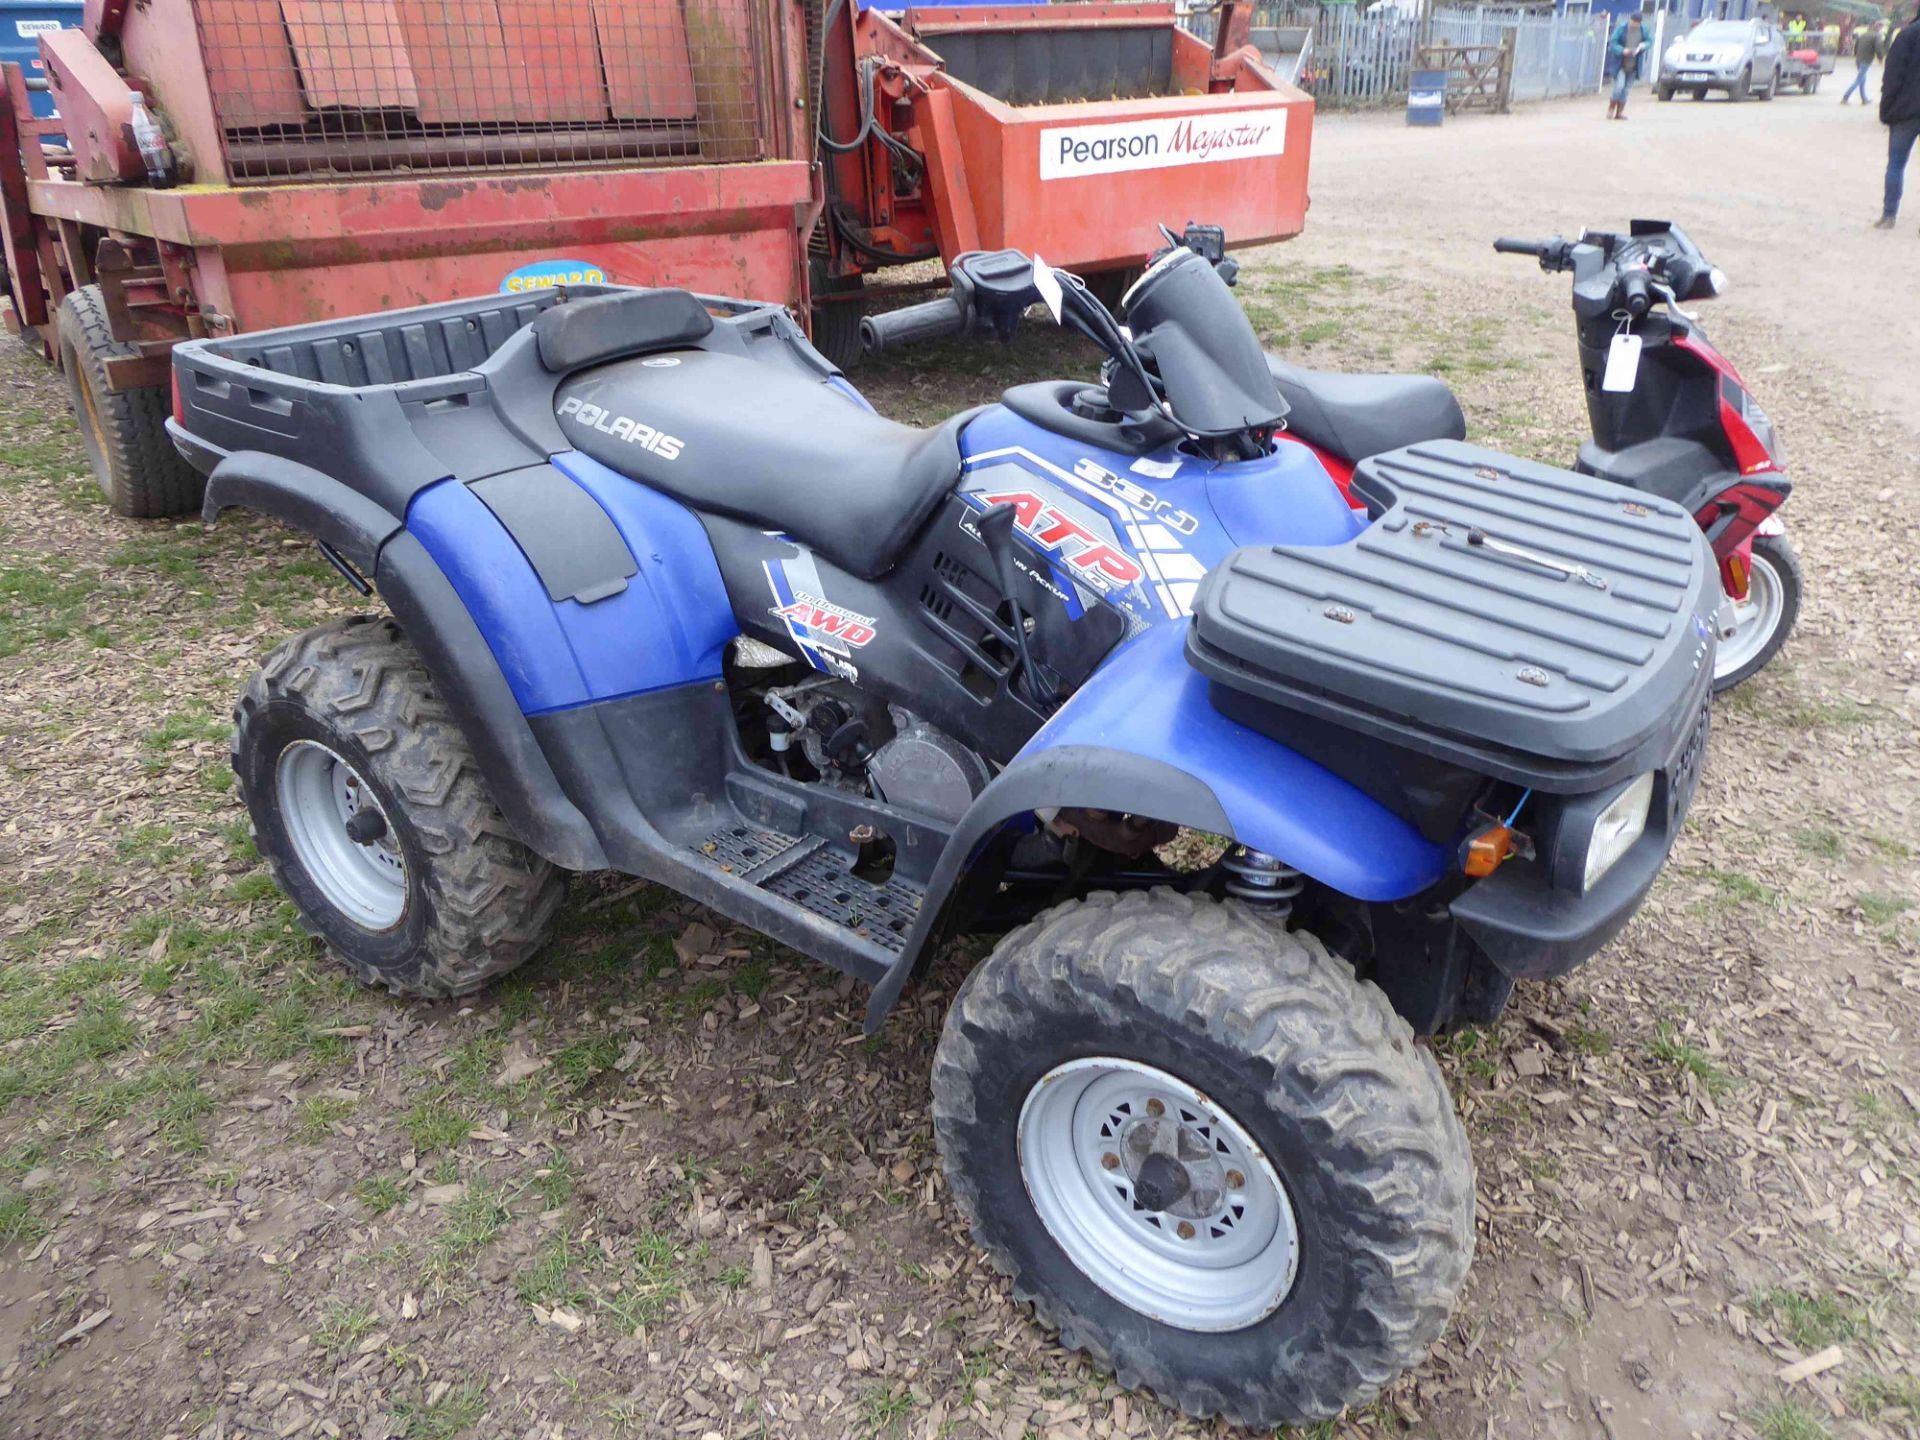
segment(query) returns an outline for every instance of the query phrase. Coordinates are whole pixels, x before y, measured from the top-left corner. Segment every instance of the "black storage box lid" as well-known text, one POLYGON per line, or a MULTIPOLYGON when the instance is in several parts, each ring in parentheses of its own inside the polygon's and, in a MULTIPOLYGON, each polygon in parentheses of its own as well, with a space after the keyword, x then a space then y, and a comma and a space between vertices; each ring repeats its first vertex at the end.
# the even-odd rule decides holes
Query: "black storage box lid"
MULTIPOLYGON (((1248 719, 1243 696, 1308 714, 1496 776, 1557 791, 1591 788, 1664 764, 1698 709, 1712 666, 1711 615, 1720 598, 1717 567, 1691 515, 1669 501, 1598 479, 1454 441, 1434 441, 1372 457, 1358 466, 1352 487, 1376 521, 1350 543, 1328 547, 1263 546, 1238 549, 1208 576, 1196 595, 1187 652, 1235 718, 1248 719)), ((1284 738, 1284 717, 1259 727, 1284 738)))

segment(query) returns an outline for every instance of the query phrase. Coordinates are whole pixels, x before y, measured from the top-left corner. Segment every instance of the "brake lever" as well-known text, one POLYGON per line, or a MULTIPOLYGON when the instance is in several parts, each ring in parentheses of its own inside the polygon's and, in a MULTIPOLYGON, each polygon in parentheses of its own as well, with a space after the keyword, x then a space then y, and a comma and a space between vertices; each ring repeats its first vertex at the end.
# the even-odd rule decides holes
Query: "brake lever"
POLYGON ((1682 307, 1678 300, 1676 292, 1669 286, 1659 281, 1650 281, 1649 287, 1672 313, 1692 324, 1698 324, 1696 315, 1682 307))

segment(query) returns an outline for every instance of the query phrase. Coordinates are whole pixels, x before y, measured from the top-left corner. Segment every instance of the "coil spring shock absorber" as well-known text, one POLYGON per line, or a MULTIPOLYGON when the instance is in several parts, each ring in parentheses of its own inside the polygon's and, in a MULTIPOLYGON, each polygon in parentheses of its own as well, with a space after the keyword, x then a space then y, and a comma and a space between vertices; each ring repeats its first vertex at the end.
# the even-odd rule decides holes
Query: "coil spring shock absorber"
POLYGON ((1223 856, 1220 863, 1229 873, 1225 888, 1228 894, 1278 919, 1284 920, 1290 913, 1295 899, 1304 890, 1304 878, 1301 873, 1268 853, 1236 845, 1223 856))

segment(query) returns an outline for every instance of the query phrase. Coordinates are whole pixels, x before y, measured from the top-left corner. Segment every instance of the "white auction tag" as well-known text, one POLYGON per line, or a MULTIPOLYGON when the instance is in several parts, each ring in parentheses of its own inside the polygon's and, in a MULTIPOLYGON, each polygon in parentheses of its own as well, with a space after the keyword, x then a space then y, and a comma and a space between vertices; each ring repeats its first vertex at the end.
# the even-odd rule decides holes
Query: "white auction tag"
POLYGON ((1602 379, 1602 390, 1608 392, 1631 392, 1635 387, 1643 342, 1640 336, 1623 332, 1614 335, 1610 344, 1602 379))
POLYGON ((1063 298, 1062 286, 1053 271, 1039 255, 1035 254, 1032 260, 1035 286, 1049 309, 1056 324, 1061 323, 1063 298))

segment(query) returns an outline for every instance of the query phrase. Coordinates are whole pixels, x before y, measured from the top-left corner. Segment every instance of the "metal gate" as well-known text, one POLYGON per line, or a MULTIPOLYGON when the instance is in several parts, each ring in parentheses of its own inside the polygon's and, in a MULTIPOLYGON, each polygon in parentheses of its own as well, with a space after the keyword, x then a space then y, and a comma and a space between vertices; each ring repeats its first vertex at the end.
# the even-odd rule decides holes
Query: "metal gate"
POLYGON ((194 0, 193 11, 230 180, 238 182, 330 174, 375 176, 539 165, 544 170, 644 161, 648 163, 753 161, 767 156, 768 13, 758 0, 194 0))
MULTIPOLYGON (((1416 13, 1389 12, 1383 5, 1364 15, 1353 5, 1320 6, 1273 3, 1256 5, 1253 24, 1259 28, 1311 27, 1311 41, 1297 82, 1323 104, 1336 107, 1395 104, 1406 96, 1416 48, 1423 43, 1481 46, 1513 43, 1511 96, 1515 99, 1548 99, 1597 92, 1608 34, 1608 17, 1576 13, 1557 15, 1499 5, 1435 8, 1424 25, 1416 13)), ((1192 9, 1182 23, 1210 40, 1216 18, 1211 0, 1191 0, 1192 9)))

